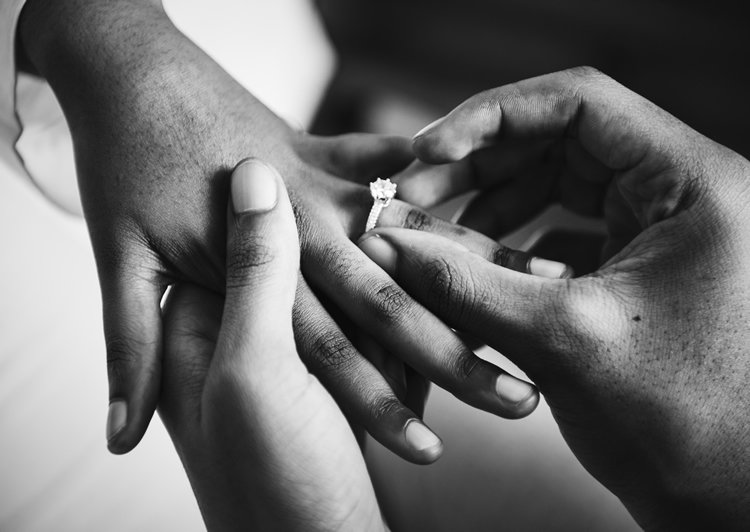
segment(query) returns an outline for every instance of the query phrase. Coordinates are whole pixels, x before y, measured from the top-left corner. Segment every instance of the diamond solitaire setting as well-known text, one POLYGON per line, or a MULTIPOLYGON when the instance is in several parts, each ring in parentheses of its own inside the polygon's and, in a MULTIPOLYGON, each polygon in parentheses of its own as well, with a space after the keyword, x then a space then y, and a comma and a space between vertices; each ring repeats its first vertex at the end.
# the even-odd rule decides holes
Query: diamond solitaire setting
POLYGON ((370 191, 374 202, 366 223, 365 233, 375 228, 379 217, 383 209, 389 205, 391 201, 395 196, 396 192, 397 184, 392 182, 388 179, 377 178, 376 181, 370 183, 370 191))

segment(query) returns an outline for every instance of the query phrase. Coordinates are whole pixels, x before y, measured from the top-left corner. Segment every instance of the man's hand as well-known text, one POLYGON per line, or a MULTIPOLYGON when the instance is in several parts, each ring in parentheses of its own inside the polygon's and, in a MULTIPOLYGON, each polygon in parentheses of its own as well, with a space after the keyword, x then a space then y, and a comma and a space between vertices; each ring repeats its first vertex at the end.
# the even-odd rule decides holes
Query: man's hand
MULTIPOLYGON (((379 510, 362 455, 343 414, 317 379, 309 374, 296 353, 292 324, 292 310, 298 274, 299 255, 293 211, 282 182, 274 170, 255 159, 241 163, 232 177, 232 204, 229 212, 226 297, 222 308, 222 297, 192 284, 178 284, 170 294, 165 310, 165 349, 163 390, 160 413, 182 459, 209 530, 384 530, 379 510)), ((424 427, 415 425, 407 430, 421 434, 424 427)))
POLYGON ((435 181, 427 190, 431 193, 500 184, 509 198, 492 191, 476 205, 544 204, 554 189, 582 210, 604 212, 609 227, 608 262, 590 276, 567 280, 554 280, 522 275, 499 267, 439 236, 400 229, 378 229, 359 244, 408 291, 449 325, 487 342, 523 368, 547 399, 566 440, 585 467, 623 501, 641 525, 649 529, 748 529, 750 520, 750 274, 750 162, 706 138, 611 79, 591 69, 576 69, 529 80, 482 93, 466 101, 430 130, 415 138, 415 150, 422 161, 464 163, 424 168, 407 179, 435 181), (563 150, 564 158, 530 156, 544 146, 563 150), (496 170, 480 161, 497 160, 496 170))
MULTIPOLYGON (((175 28, 156 1, 28 0, 20 22, 20 39, 34 68, 49 81, 63 108, 73 136, 82 202, 97 262, 102 291, 110 386, 109 447, 115 453, 127 452, 139 442, 154 411, 159 394, 162 346, 160 300, 168 283, 187 279, 219 293, 224 289, 225 202, 230 167, 247 156, 261 157, 279 169, 286 182, 300 233, 302 269, 294 312, 294 330, 300 356, 330 391, 354 423, 364 426, 377 440, 409 460, 425 463, 438 457, 411 444, 404 429, 422 414, 424 387, 421 374, 471 404, 502 416, 517 417, 531 412, 536 404, 536 389, 523 383, 527 401, 507 397, 499 383, 510 379, 501 370, 477 358, 452 331, 413 300, 351 242, 361 234, 372 201, 367 187, 337 177, 366 181, 406 166, 412 156, 404 139, 351 136, 324 140, 292 131, 175 28)), ((381 219, 383 224, 431 229, 471 242, 490 253, 497 247, 492 240, 435 219, 405 203, 393 202, 381 219)))

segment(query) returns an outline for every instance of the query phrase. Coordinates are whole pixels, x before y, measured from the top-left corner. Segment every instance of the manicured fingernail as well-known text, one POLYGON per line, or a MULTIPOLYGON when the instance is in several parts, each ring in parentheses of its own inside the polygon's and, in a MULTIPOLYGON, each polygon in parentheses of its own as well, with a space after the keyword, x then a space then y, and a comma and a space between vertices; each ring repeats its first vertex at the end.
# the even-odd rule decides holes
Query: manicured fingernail
POLYGON ((537 257, 532 257, 529 262, 528 267, 528 272, 536 276, 559 279, 565 279, 573 277, 573 271, 571 267, 566 264, 537 257))
POLYGON ((270 166, 257 159, 247 159, 239 164, 232 173, 231 192, 234 210, 236 214, 257 213, 267 212, 274 208, 278 200, 277 172, 270 166))
POLYGON ((413 136, 413 139, 417 139, 419 137, 423 136, 436 127, 443 121, 447 118, 444 116, 437 119, 429 124, 423 128, 413 136))
POLYGON ((370 235, 361 240, 358 245, 362 251, 385 271, 391 275, 395 274, 396 268, 397 254, 395 249, 383 238, 377 235, 370 235))
POLYGON ((416 419, 412 419, 407 424, 405 430, 405 438, 408 445, 415 451, 419 453, 438 454, 442 451, 442 441, 428 428, 420 421, 416 419))
POLYGON ((113 438, 126 426, 127 418, 127 404, 125 400, 113 400, 109 405, 106 429, 107 440, 111 440, 113 438))
POLYGON ((507 374, 501 374, 496 381, 495 389, 498 396, 503 400, 508 403, 516 405, 523 403, 535 394, 535 389, 530 385, 507 374))

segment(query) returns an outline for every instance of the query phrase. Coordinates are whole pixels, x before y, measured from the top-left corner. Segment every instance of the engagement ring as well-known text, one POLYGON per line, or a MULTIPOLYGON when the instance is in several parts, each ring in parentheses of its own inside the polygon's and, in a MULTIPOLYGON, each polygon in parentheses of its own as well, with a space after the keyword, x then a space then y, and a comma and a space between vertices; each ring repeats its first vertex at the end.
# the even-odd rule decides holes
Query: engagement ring
POLYGON ((375 228, 379 217, 383 209, 389 205, 391 201, 395 196, 396 192, 397 184, 391 182, 390 179, 381 179, 379 178, 375 181, 370 183, 370 191, 374 201, 373 205, 368 217, 366 224, 365 232, 369 231, 375 228))

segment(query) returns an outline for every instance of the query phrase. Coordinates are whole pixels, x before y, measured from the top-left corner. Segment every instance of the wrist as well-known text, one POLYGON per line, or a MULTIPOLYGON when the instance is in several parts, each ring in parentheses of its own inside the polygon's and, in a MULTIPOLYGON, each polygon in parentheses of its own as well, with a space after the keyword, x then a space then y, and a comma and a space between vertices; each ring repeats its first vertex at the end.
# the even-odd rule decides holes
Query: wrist
MULTIPOLYGON (((106 45, 115 40, 131 40, 135 36, 143 38, 153 33, 159 21, 169 21, 159 0, 126 0, 118 1, 94 0, 68 0, 61 2, 54 0, 27 0, 19 17, 18 30, 19 41, 26 56, 36 67, 40 67, 63 55, 79 55, 101 45, 106 45), (127 31, 128 26, 136 27, 139 31, 127 31)), ((139 45, 138 41, 130 44, 139 45)))
POLYGON ((28 0, 21 13, 18 26, 18 43, 31 68, 49 82, 66 114, 77 100, 88 100, 100 93, 113 93, 127 86, 126 80, 142 79, 145 69, 154 68, 159 46, 171 35, 178 33, 162 8, 160 2, 149 0, 127 0, 115 2, 102 0, 28 0))

